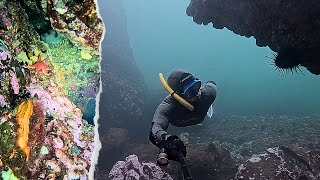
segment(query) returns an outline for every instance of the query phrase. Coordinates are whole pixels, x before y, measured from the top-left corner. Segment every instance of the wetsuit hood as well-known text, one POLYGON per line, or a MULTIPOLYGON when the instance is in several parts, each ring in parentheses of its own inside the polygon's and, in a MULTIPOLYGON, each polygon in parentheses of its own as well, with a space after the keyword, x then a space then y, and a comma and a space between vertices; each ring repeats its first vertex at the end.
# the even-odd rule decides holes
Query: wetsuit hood
POLYGON ((182 95, 185 86, 192 81, 197 79, 194 76, 186 70, 184 69, 177 69, 173 71, 172 71, 170 75, 168 77, 167 82, 168 84, 177 94, 182 95))

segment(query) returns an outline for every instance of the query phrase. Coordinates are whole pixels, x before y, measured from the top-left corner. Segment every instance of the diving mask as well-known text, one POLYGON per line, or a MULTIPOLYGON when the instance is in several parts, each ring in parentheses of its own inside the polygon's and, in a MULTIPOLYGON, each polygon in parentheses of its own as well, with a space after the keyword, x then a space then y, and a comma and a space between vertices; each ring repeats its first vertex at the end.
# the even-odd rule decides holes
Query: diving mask
POLYGON ((198 95, 200 87, 201 87, 201 80, 197 79, 196 79, 194 80, 193 80, 186 85, 185 86, 183 90, 183 95, 187 98, 192 98, 198 95))

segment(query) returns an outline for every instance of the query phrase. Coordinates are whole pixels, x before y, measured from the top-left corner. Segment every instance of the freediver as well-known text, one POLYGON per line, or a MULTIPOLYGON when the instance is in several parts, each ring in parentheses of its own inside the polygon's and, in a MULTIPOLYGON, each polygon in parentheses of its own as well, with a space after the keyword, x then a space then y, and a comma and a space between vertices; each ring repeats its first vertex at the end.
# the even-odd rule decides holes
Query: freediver
POLYGON ((161 82, 170 94, 162 101, 155 111, 149 136, 149 140, 160 149, 158 154, 157 163, 160 165, 168 165, 168 160, 178 161, 181 153, 185 158, 187 153, 186 147, 182 141, 178 136, 168 134, 167 131, 169 124, 178 127, 185 127, 199 124, 203 121, 207 114, 208 110, 215 100, 216 99, 217 87, 215 81, 209 81, 202 85, 200 80, 184 69, 178 69, 171 72, 166 82, 162 74, 159 74, 161 82))

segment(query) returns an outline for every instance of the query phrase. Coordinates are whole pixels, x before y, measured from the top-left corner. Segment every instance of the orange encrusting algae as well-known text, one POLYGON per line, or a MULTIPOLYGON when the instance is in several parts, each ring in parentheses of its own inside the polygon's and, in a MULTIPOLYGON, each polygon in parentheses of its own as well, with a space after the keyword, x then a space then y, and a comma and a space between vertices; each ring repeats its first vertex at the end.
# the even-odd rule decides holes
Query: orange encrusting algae
POLYGON ((28 143, 29 129, 30 119, 33 113, 33 104, 32 100, 28 100, 21 103, 18 109, 18 112, 16 118, 17 122, 19 126, 17 132, 17 145, 26 155, 26 161, 30 160, 29 159, 30 151, 30 146, 29 148, 28 143))

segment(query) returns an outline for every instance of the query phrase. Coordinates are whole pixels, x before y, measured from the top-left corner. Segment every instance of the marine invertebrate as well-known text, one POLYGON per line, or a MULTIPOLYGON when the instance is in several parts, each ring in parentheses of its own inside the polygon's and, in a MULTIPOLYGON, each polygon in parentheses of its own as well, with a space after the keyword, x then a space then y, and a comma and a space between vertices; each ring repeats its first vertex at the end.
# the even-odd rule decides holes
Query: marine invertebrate
MULTIPOLYGON (((87 157, 83 155, 88 152, 86 152, 87 148, 91 148, 90 146, 90 142, 87 142, 86 147, 82 148, 76 146, 76 142, 75 144, 73 135, 69 129, 68 131, 68 126, 62 122, 53 120, 48 123, 47 130, 49 133, 45 141, 46 144, 51 147, 51 150, 57 158, 57 163, 53 166, 58 166, 62 169, 62 165, 66 168, 68 175, 77 173, 77 176, 86 175, 88 172, 87 168, 89 163, 88 162, 91 156, 87 157)), ((81 140, 86 141, 86 137, 81 140)), ((54 172, 59 173, 60 172, 54 172)))
MULTIPOLYGON (((8 167, 13 167, 12 171, 20 179, 37 179, 54 178, 59 179, 77 177, 87 179, 90 163, 90 159, 93 148, 93 129, 84 122, 81 111, 66 92, 69 89, 63 89, 73 81, 76 87, 80 85, 86 86, 89 78, 97 74, 99 67, 99 52, 97 48, 89 48, 82 44, 82 31, 95 31, 96 27, 80 30, 85 24, 73 20, 76 15, 73 11, 67 8, 68 12, 60 15, 59 23, 65 21, 70 25, 70 29, 65 29, 64 33, 71 34, 68 39, 62 34, 52 30, 49 19, 51 7, 56 12, 62 12, 59 5, 77 4, 81 11, 81 2, 68 2, 59 0, 39 1, 34 0, 26 1, 17 1, 1 0, 0 5, 0 110, 0 173, 8 167), (58 148, 65 156, 60 153, 62 158, 53 162, 49 161, 56 172, 52 173, 49 167, 45 166, 46 161, 56 157, 55 153, 58 148), (63 163, 64 157, 69 157, 73 170, 67 171, 63 163), (59 82, 55 76, 62 73, 66 77, 59 82), (72 37, 74 25, 77 34, 72 37), (85 50, 82 54, 85 60, 81 56, 80 49, 85 50), (78 42, 79 47, 70 42, 78 42), (43 74, 48 76, 39 77, 43 74), (46 43, 40 40, 47 40, 46 43)), ((102 31, 101 19, 98 29, 102 31)), ((94 40, 98 42, 100 37, 96 36, 94 40)))
POLYGON ((17 145, 26 155, 26 161, 30 160, 29 159, 30 152, 30 148, 28 144, 29 134, 29 126, 30 118, 33 113, 33 104, 32 100, 26 100, 19 105, 18 112, 16 116, 17 123, 19 126, 17 132, 17 145))
POLYGON ((55 152, 55 154, 58 160, 62 162, 63 164, 67 169, 68 173, 68 177, 75 177, 79 178, 82 175, 88 174, 88 170, 86 169, 87 167, 87 163, 81 159, 79 158, 75 158, 73 159, 68 157, 68 155, 61 150, 60 149, 56 149, 55 152))
POLYGON ((273 57, 268 57, 272 60, 271 64, 274 68, 274 69, 279 71, 282 74, 288 72, 294 73, 293 72, 293 71, 298 72, 297 70, 299 70, 302 74, 302 72, 299 68, 300 65, 303 61, 303 57, 301 52, 295 48, 283 48, 277 53, 273 53, 273 57))
POLYGON ((166 173, 162 171, 160 167, 153 163, 141 163, 136 155, 131 155, 127 157, 126 157, 125 161, 118 161, 113 167, 109 174, 109 179, 131 179, 136 180, 143 179, 147 180, 156 179, 168 180, 172 180, 172 179, 169 174, 166 173))
POLYGON ((31 84, 28 88, 32 97, 38 97, 39 100, 43 106, 49 116, 53 116, 59 119, 64 120, 70 115, 72 114, 74 109, 76 109, 75 105, 69 100, 64 96, 60 96, 56 93, 59 93, 59 89, 56 87, 51 87, 47 88, 51 91, 47 91, 42 87, 37 85, 31 84))
POLYGON ((42 60, 42 54, 40 54, 38 58, 38 60, 35 64, 31 65, 28 65, 29 68, 35 68, 36 70, 37 75, 41 70, 45 75, 49 75, 50 74, 46 71, 51 70, 47 68, 48 60, 48 56, 45 60, 46 63, 45 64, 42 60))
POLYGON ((30 157, 32 160, 38 158, 44 141, 45 133, 45 117, 44 113, 43 108, 40 102, 33 100, 33 114, 30 120, 30 127, 29 142, 30 148, 32 153, 31 153, 30 157))
MULTIPOLYGON (((224 27, 236 34, 247 37, 254 37, 256 40, 256 45, 260 47, 264 47, 268 46, 273 51, 278 52, 288 47, 301 48, 307 48, 317 46, 317 52, 319 52, 320 37, 319 32, 320 26, 318 22, 320 4, 318 4, 316 0, 306 1, 308 2, 286 0, 276 1, 258 1, 250 0, 246 1, 228 0, 191 0, 186 12, 188 16, 192 17, 195 23, 199 24, 208 25, 210 22, 215 29, 223 29, 224 27), (295 15, 299 13, 299 17, 295 15)), ((308 61, 307 69, 312 73, 316 75, 320 75, 320 61, 317 55, 311 57, 312 61, 309 59, 303 59, 308 61)), ((291 68, 297 63, 295 62, 290 63, 291 59, 286 59, 290 68, 280 69, 284 72, 292 72, 298 70, 297 68, 291 68)), ((296 61, 295 57, 292 61, 296 61)))
POLYGON ((34 84, 31 84, 28 88, 32 97, 37 96, 41 103, 43 104, 44 108, 49 116, 52 116, 57 119, 62 120, 66 123, 65 124, 69 125, 72 130, 73 138, 79 147, 84 147, 86 143, 81 140, 82 135, 82 131, 81 133, 83 127, 82 116, 81 110, 75 106, 75 104, 70 101, 67 97, 67 96, 61 94, 61 93, 57 87, 52 87, 48 88, 52 92, 58 92, 56 93, 51 93, 45 90, 41 87, 34 84))
MULTIPOLYGON (((86 177, 88 173, 89 163, 91 156, 84 156, 88 148, 90 148, 90 142, 86 142, 88 139, 85 137, 81 140, 87 143, 84 148, 77 147, 71 130, 70 130, 68 125, 66 125, 64 121, 50 120, 45 128, 46 134, 42 148, 42 150, 44 146, 47 152, 43 153, 48 155, 44 155, 40 154, 34 162, 42 163, 42 167, 45 166, 47 170, 45 176, 47 177, 49 176, 58 179, 63 178, 68 179, 72 179, 72 177, 83 179, 87 179, 86 177), (57 158, 51 158, 55 156, 57 158)), ((34 179, 40 175, 36 167, 40 167, 38 165, 28 169, 32 172, 32 176, 34 179)))

